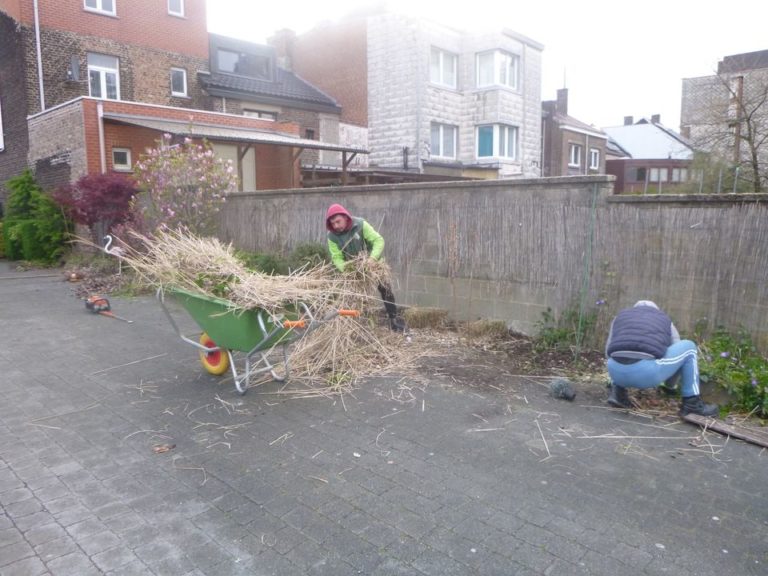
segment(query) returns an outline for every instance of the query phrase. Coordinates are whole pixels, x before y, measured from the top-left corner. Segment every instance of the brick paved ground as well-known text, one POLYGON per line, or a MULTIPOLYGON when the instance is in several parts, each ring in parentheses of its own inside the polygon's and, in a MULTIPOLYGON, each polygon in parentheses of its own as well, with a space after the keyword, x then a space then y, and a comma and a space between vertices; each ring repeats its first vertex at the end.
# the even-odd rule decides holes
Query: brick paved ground
POLYGON ((512 377, 502 387, 466 386, 435 370, 427 386, 396 378, 373 378, 343 403, 320 399, 280 400, 271 384, 241 395, 201 372, 194 350, 177 339, 152 298, 111 299, 117 313, 136 321, 129 324, 88 314, 57 273, 15 272, 0 261, 0 501, 0 575, 265 575, 608 575, 768 575, 768 454, 760 448, 699 431, 682 423, 661 423, 611 410, 583 395, 572 404, 550 398, 542 388, 512 377), (154 446, 175 445, 169 452, 154 453, 154 446))

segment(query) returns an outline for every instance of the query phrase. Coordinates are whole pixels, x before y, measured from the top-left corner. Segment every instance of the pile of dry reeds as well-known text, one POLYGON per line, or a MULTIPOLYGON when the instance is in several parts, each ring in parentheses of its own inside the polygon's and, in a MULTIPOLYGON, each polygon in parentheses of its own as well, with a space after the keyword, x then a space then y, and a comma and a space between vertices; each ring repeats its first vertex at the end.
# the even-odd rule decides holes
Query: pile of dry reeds
MULTIPOLYGON (((262 309, 275 316, 298 303, 306 305, 317 319, 334 318, 316 326, 295 344, 290 356, 291 379, 306 384, 305 389, 291 388, 298 394, 341 392, 347 390, 362 376, 391 370, 397 365, 410 365, 410 359, 397 349, 404 339, 378 327, 375 317, 382 305, 377 286, 392 283, 389 267, 383 262, 361 257, 347 262, 344 273, 339 273, 331 264, 300 269, 288 275, 269 275, 246 269, 230 247, 213 238, 202 238, 176 231, 161 231, 152 237, 138 236, 142 248, 136 249, 122 242, 124 264, 130 266, 143 283, 151 286, 180 288, 194 293, 226 300, 234 310, 262 309), (333 316, 338 309, 351 309, 365 312, 359 317, 333 316)), ((416 348, 408 347, 406 352, 416 348)))

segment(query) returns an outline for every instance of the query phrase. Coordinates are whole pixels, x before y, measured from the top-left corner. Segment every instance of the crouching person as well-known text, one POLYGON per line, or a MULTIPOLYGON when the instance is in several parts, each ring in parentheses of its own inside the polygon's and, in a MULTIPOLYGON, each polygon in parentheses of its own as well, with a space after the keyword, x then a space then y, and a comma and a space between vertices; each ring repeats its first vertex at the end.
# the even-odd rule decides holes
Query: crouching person
POLYGON ((612 322, 606 346, 607 368, 612 382, 608 404, 623 408, 632 408, 627 388, 653 388, 680 377, 682 401, 679 413, 681 416, 691 413, 706 416, 718 416, 719 406, 705 403, 700 396, 697 356, 697 345, 689 340, 681 340, 678 332, 669 316, 652 301, 640 300, 632 307, 620 311, 612 322))

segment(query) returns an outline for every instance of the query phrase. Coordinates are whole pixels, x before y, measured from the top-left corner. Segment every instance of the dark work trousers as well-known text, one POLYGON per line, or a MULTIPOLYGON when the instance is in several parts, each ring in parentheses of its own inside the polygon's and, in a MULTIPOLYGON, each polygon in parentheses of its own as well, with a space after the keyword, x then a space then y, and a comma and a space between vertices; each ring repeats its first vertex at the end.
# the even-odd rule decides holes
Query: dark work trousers
POLYGON ((383 284, 379 284, 378 289, 382 298, 387 315, 390 320, 396 318, 397 314, 397 307, 395 303, 395 298, 390 286, 383 284))

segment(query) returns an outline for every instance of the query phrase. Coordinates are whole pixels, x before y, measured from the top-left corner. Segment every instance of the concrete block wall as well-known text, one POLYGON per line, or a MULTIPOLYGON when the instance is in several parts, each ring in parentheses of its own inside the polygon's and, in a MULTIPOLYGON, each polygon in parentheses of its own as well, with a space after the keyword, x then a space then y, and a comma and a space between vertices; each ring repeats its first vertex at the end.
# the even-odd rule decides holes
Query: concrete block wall
POLYGON ((29 129, 30 145, 28 157, 29 166, 35 167, 36 179, 47 182, 48 186, 65 184, 67 182, 59 182, 56 177, 52 183, 45 173, 46 168, 63 162, 69 165, 69 176, 73 181, 87 173, 88 152, 86 146, 86 138, 83 121, 84 117, 83 101, 76 101, 71 104, 55 109, 44 115, 34 117, 29 120, 29 129))
POLYGON ((491 318, 504 320, 511 328, 532 335, 548 307, 557 316, 580 309, 596 317, 597 326, 590 336, 598 346, 614 313, 640 299, 652 299, 668 310, 683 333, 721 325, 736 330, 742 325, 768 350, 768 210, 765 199, 745 195, 636 197, 612 196, 613 177, 592 176, 518 180, 349 187, 239 195, 228 202, 222 215, 221 237, 246 250, 287 252, 302 242, 325 242, 324 215, 329 203, 340 202, 355 214, 366 218, 386 239, 385 256, 398 280, 394 290, 400 304, 446 308, 457 319, 491 318))

